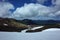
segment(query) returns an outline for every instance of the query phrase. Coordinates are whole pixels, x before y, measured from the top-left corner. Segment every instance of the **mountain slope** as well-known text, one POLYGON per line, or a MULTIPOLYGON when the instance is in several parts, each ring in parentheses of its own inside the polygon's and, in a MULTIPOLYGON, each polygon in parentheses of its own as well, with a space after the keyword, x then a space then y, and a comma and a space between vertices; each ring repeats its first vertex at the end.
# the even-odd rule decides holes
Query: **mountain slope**
POLYGON ((14 19, 4 18, 0 18, 0 31, 20 31, 28 28, 28 26, 19 22, 18 22, 14 19))

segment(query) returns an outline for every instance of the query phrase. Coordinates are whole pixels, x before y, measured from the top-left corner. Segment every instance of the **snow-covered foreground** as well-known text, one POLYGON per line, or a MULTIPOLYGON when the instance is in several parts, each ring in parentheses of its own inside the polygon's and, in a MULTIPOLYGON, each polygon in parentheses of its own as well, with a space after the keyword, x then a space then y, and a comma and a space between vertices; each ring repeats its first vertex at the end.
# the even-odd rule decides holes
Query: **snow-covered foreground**
POLYGON ((49 29, 42 32, 32 33, 26 33, 20 32, 22 33, 18 32, 0 32, 0 40, 60 40, 60 29, 49 29))

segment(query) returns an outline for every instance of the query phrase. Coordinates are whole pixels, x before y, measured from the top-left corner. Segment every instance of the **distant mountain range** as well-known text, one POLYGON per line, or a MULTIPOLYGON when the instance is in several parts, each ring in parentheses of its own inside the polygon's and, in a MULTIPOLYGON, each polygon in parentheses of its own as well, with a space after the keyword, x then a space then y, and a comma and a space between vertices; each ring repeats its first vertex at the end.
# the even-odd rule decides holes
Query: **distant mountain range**
POLYGON ((2 21, 2 23, 6 21, 10 22, 11 20, 16 22, 28 25, 44 25, 55 24, 60 23, 60 20, 32 20, 30 19, 18 20, 11 18, 0 18, 0 22, 1 20, 0 24, 2 21))
POLYGON ((55 24, 60 23, 60 20, 33 20, 26 19, 22 20, 22 23, 30 25, 35 25, 33 24, 38 25, 44 25, 55 24))

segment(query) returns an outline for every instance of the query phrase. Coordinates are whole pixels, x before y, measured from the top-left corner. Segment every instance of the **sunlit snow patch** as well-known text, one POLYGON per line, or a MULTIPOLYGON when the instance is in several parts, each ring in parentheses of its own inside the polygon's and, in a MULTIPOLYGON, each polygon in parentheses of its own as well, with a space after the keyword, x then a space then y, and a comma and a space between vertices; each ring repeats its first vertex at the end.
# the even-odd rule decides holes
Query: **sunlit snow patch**
POLYGON ((37 26, 39 27, 35 27, 30 30, 33 30, 38 29, 43 27, 45 26, 37 26))
POLYGON ((60 29, 58 28, 52 28, 44 30, 45 31, 60 31, 60 29))
POLYGON ((7 26, 9 25, 4 23, 4 24, 2 25, 7 26))

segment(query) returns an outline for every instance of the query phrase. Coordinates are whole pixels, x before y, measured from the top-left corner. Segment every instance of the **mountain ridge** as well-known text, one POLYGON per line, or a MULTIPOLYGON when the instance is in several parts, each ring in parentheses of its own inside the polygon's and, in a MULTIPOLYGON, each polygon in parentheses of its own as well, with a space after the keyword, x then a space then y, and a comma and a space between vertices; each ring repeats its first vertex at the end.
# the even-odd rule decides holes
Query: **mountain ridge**
MULTIPOLYGON (((50 27, 53 28, 51 26, 53 26, 53 27, 57 25, 59 28, 60 25, 57 24, 60 24, 60 20, 29 20, 31 19, 18 20, 11 18, 0 18, 0 31, 4 31, 13 32, 22 32, 20 31, 30 28, 28 27, 34 28, 32 27, 44 26, 41 30, 40 28, 35 30, 36 32, 36 30, 39 31, 43 30, 45 27, 46 25, 47 28, 51 28, 50 27), (47 27, 47 26, 48 26, 48 27, 47 27)), ((57 28, 57 27, 56 26, 56 28, 57 28)), ((27 30, 27 32, 28 32, 28 31, 27 30)), ((33 31, 32 30, 32 32, 33 32, 33 31)))

